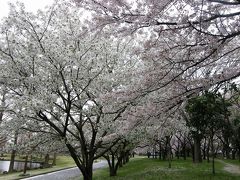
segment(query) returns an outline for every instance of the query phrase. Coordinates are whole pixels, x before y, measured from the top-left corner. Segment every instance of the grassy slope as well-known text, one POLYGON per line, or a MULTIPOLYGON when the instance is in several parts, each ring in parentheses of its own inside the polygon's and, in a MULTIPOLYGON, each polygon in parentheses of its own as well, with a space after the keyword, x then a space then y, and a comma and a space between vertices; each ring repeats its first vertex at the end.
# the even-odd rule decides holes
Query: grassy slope
POLYGON ((94 180, 134 180, 192 180, 199 180, 197 179, 206 180, 226 180, 231 179, 235 180, 240 179, 240 176, 234 175, 228 173, 223 170, 223 164, 219 162, 216 162, 216 175, 211 175, 211 163, 204 162, 201 164, 193 164, 191 160, 174 160, 172 163, 172 167, 170 170, 168 167, 168 162, 164 162, 155 159, 139 158, 133 160, 129 163, 119 170, 117 177, 110 178, 108 174, 108 169, 97 170, 94 174, 94 180))
MULTIPOLYGON (((56 164, 58 165, 51 167, 53 168, 39 169, 33 170, 29 170, 26 172, 32 176, 33 175, 34 175, 50 172, 58 170, 67 168, 76 166, 74 162, 71 157, 67 156, 59 156, 58 155, 57 160, 56 164)), ((19 176, 21 173, 22 172, 15 172, 17 173, 13 173, 5 175, 0 175, 0 180, 8 180, 17 179, 21 177, 19 176)))

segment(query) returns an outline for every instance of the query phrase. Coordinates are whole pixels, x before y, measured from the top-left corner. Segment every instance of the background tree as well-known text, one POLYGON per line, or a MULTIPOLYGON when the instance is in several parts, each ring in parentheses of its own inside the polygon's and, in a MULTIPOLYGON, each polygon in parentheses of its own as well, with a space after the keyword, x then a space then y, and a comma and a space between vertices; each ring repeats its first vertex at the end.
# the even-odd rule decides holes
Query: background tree
POLYGON ((186 111, 188 112, 189 116, 189 122, 188 120, 187 125, 188 127, 193 130, 191 132, 194 138, 195 143, 194 160, 196 162, 201 162, 201 150, 200 145, 201 147, 201 141, 204 136, 209 136, 211 144, 211 149, 213 161, 212 162, 212 171, 214 175, 215 173, 214 161, 215 153, 214 144, 213 142, 215 133, 224 125, 224 121, 227 114, 228 117, 230 114, 229 110, 225 107, 231 106, 224 101, 222 100, 222 96, 219 94, 217 94, 209 92, 205 92, 203 95, 189 99, 189 100, 186 106, 186 111))

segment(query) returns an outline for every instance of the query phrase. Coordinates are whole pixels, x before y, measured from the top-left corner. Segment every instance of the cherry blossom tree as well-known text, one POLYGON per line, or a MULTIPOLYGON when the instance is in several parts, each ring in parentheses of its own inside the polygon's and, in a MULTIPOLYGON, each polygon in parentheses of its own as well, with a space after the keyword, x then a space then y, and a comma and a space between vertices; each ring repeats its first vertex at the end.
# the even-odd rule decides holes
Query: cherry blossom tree
POLYGON ((14 92, 16 97, 12 107, 19 110, 14 112, 18 115, 17 123, 21 124, 21 128, 36 133, 47 133, 58 137, 61 142, 65 144, 70 154, 81 171, 85 180, 92 179, 92 169, 93 161, 103 155, 119 141, 125 132, 118 130, 124 125, 128 125, 127 119, 122 117, 122 115, 134 101, 130 93, 125 92, 134 83, 131 77, 134 69, 134 55, 128 54, 127 50, 132 47, 126 39, 118 40, 114 38, 102 36, 101 34, 96 35, 86 32, 83 25, 78 7, 71 3, 60 1, 44 11, 40 11, 36 14, 26 12, 22 4, 11 5, 10 13, 1 26, 0 47, 1 71, 0 81, 14 92))
POLYGON ((12 5, 10 13, 1 26, 0 45, 1 72, 0 83, 8 87, 15 96, 11 107, 18 116, 17 123, 26 130, 37 133, 47 133, 57 137, 66 146, 77 165, 82 172, 85 179, 92 179, 92 164, 95 159, 112 151, 123 141, 132 129, 142 133, 143 128, 151 137, 161 134, 157 139, 166 138, 169 150, 170 137, 177 133, 185 124, 179 120, 179 110, 183 109, 182 104, 190 97, 208 89, 239 77, 239 30, 239 1, 215 0, 192 1, 146 0, 137 1, 115 0, 77 0, 73 1, 59 1, 44 11, 40 11, 36 14, 26 12, 22 4, 12 5))
MULTIPOLYGON (((130 36, 136 39, 139 43, 133 50, 141 59, 142 67, 139 86, 135 87, 134 91, 140 96, 149 98, 149 101, 144 100, 144 106, 136 114, 140 114, 144 116, 146 121, 151 116, 167 116, 167 112, 172 110, 178 106, 178 107, 190 97, 198 94, 203 91, 208 90, 214 87, 217 89, 223 83, 235 79, 239 77, 239 56, 240 14, 239 10, 240 4, 239 0, 230 0, 176 1, 163 0, 159 1, 142 1, 110 0, 106 1, 100 0, 92 0, 88 1, 80 0, 76 0, 77 5, 92 14, 92 18, 86 22, 91 27, 93 32, 104 32, 109 34, 113 34, 117 37, 126 37, 130 36)), ((161 124, 158 120, 154 125, 161 124)))
MULTIPOLYGON (((3 88, 5 87, 1 88, 1 98, 0 113, 0 128, 1 126, 1 125, 4 119, 4 112, 6 108, 6 95, 7 93, 5 88, 3 88)), ((7 138, 5 134, 1 133, 0 134, 0 147, 1 151, 0 153, 2 156, 3 151, 2 153, 2 150, 7 140, 7 138)), ((0 131, 3 132, 5 131, 0 131)))
POLYGON ((142 1, 110 0, 106 1, 100 0, 92 0, 88 1, 80 0, 76 0, 77 4, 91 13, 93 18, 88 23, 93 30, 104 31, 121 36, 135 36, 139 41, 140 46, 134 50, 140 55, 147 68, 143 73, 148 82, 143 89, 143 94, 158 90, 174 82, 182 86, 182 90, 173 94, 171 98, 178 102, 180 98, 195 94, 214 85, 239 77, 239 65, 238 61, 239 49, 239 19, 240 15, 239 8, 240 4, 239 1, 218 0, 188 1, 183 0, 179 1, 171 1, 167 0, 157 1, 142 1), (198 78, 193 78, 198 75, 198 78))

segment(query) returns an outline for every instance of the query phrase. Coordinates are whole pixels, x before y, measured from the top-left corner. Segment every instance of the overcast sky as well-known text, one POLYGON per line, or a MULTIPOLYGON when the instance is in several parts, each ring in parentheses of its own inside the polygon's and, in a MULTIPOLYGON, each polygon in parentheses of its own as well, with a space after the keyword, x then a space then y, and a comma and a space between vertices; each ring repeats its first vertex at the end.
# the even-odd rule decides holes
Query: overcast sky
MULTIPOLYGON (((27 10, 35 12, 36 11, 39 9, 43 9, 46 5, 48 5, 52 4, 54 0, 17 0, 24 3, 26 7, 27 10)), ((0 19, 4 18, 3 17, 8 15, 9 8, 8 6, 8 2, 16 2, 16 0, 0 0, 0 19)))

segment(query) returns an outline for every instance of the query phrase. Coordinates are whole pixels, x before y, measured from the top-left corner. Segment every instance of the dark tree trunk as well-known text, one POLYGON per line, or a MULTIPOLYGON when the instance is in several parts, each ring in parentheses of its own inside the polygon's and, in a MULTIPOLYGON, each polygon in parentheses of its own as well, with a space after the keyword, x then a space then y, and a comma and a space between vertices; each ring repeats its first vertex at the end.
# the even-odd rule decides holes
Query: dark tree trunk
POLYGON ((49 154, 46 154, 44 158, 43 168, 47 168, 51 165, 49 165, 49 161, 50 159, 49 154))
POLYGON ((44 159, 45 164, 48 164, 49 162, 49 158, 50 160, 49 154, 46 154, 45 157, 45 161, 44 159))
POLYGON ((156 152, 156 148, 154 144, 152 154, 152 158, 155 158, 156 152))
POLYGON ((83 179, 86 180, 92 180, 92 177, 93 173, 92 175, 93 170, 92 169, 92 164, 94 163, 90 163, 83 169, 85 169, 83 173, 82 171, 83 177, 83 179))
POLYGON ((238 159, 240 163, 240 147, 238 147, 238 159))
POLYGON ((236 150, 233 150, 232 153, 232 160, 235 160, 236 158, 236 150))
POLYGON ((166 159, 166 154, 167 150, 166 152, 166 147, 165 147, 162 153, 163 160, 165 161, 166 159))
POLYGON ((123 162, 122 157, 119 161, 119 167, 123 167, 123 162))
POLYGON ((161 141, 159 141, 159 159, 161 160, 162 147, 161 146, 161 141))
MULTIPOLYGON (((195 151, 194 153, 194 147, 195 146, 191 145, 192 158, 193 163, 194 162, 195 154, 194 156, 195 151)), ((188 150, 188 152, 189 152, 189 151, 188 150)))
POLYGON ((92 174, 93 160, 94 160, 93 158, 94 154, 83 154, 87 157, 83 158, 85 162, 81 164, 78 155, 77 155, 75 150, 70 144, 66 144, 67 147, 69 151, 71 156, 80 170, 83 176, 83 179, 86 180, 92 180, 92 176, 93 172, 92 174))
POLYGON ((184 142, 183 147, 183 159, 186 160, 187 153, 186 150, 186 144, 184 142))
POLYGON ((123 157, 122 164, 125 165, 126 163, 126 157, 123 153, 123 157))
POLYGON ((25 160, 24 167, 23 174, 26 174, 27 168, 28 159, 28 155, 26 155, 25 160))
POLYGON ((207 141, 206 143, 207 138, 205 136, 204 141, 203 154, 203 159, 206 160, 206 151, 207 141))
POLYGON ((201 139, 198 135, 194 137, 194 163, 201 163, 202 162, 201 151, 201 139))
POLYGON ((9 172, 13 172, 14 170, 14 163, 16 154, 16 150, 12 150, 11 155, 9 168, 9 172))
POLYGON ((223 147, 225 156, 227 159, 230 159, 230 150, 228 142, 224 142, 223 144, 224 148, 223 147))
POLYGON ((206 160, 206 149, 203 149, 203 159, 206 160))
MULTIPOLYGON (((11 153, 11 156, 9 168, 9 172, 13 172, 14 170, 14 164, 16 153, 16 149, 13 149, 11 153)), ((15 133, 14 140, 14 145, 17 145, 18 135, 19 134, 15 133)))
POLYGON ((163 160, 166 160, 168 157, 168 153, 169 155, 168 150, 169 150, 168 147, 168 139, 166 135, 166 140, 163 154, 163 160))
POLYGON ((113 154, 110 156, 107 155, 103 157, 107 160, 109 168, 109 175, 111 176, 115 176, 117 175, 118 165, 119 167, 119 162, 122 158, 121 157, 117 158, 117 162, 114 161, 116 160, 114 154, 113 154), (111 161, 110 159, 111 156, 111 161))
POLYGON ((30 163, 30 167, 28 168, 32 169, 32 158, 33 158, 31 154, 30 156, 30 160, 29 158, 30 163))
POLYGON ((129 152, 128 150, 125 154, 126 162, 127 164, 129 161, 129 152))
POLYGON ((209 154, 210 150, 210 142, 209 140, 207 147, 207 162, 210 163, 210 152, 209 154))
POLYGON ((214 162, 215 158, 215 151, 213 141, 213 131, 212 129, 211 143, 212 159, 212 174, 215 174, 215 160, 214 162))
POLYGON ((116 176, 117 174, 117 170, 114 168, 110 168, 110 176, 116 176))
POLYGON ((178 160, 180 157, 180 146, 179 139, 177 145, 177 149, 176 154, 178 160))
POLYGON ((187 147, 186 152, 187 157, 190 157, 190 154, 191 150, 192 149, 188 148, 187 147))
POLYGON ((170 136, 166 136, 166 145, 168 160, 168 168, 171 168, 171 146, 170 142, 171 138, 170 136))
POLYGON ((55 166, 56 165, 57 153, 54 153, 53 155, 53 159, 52 166, 55 166))

